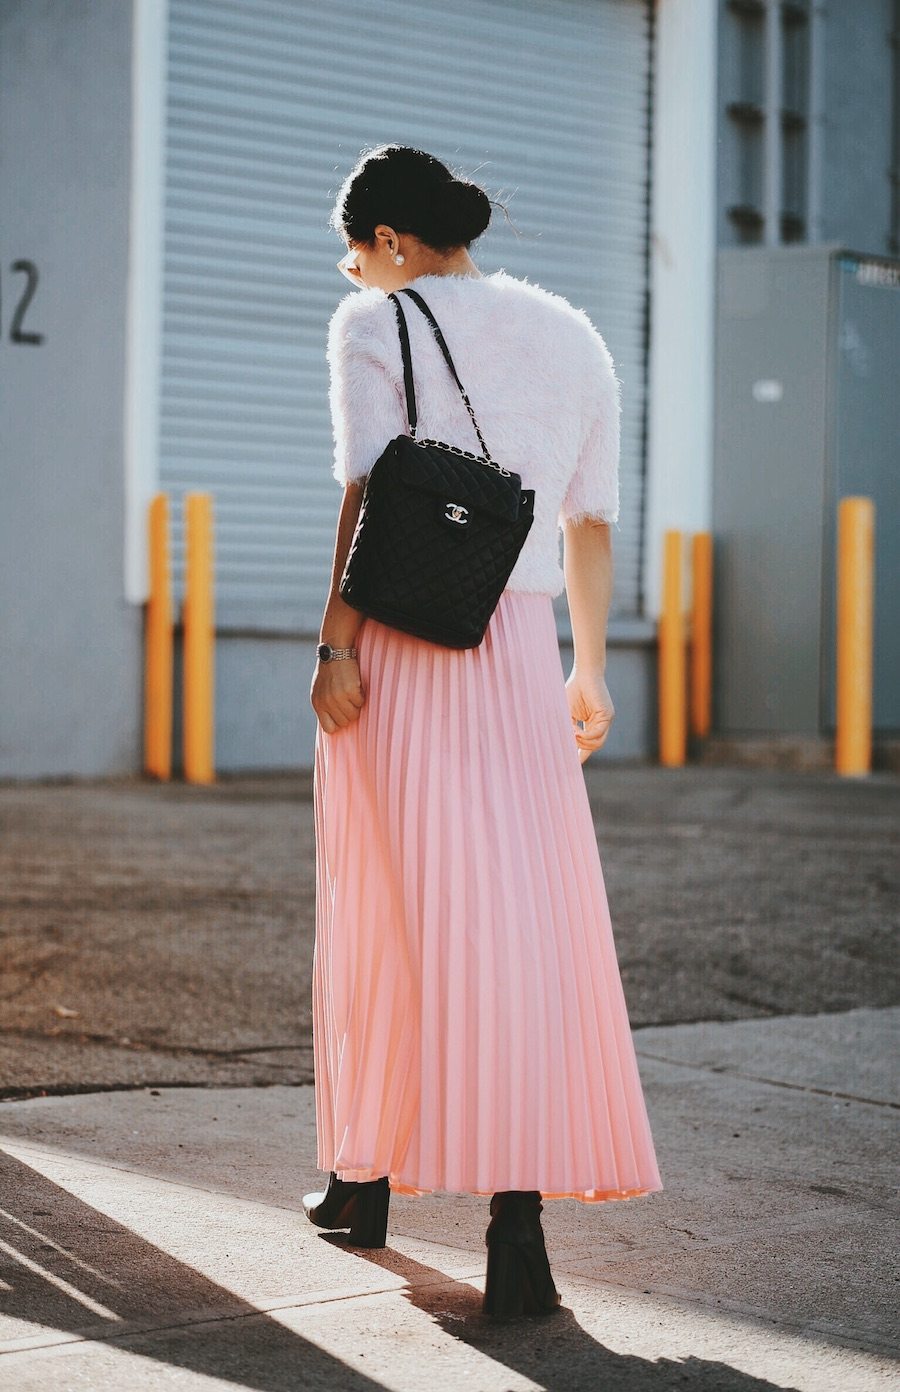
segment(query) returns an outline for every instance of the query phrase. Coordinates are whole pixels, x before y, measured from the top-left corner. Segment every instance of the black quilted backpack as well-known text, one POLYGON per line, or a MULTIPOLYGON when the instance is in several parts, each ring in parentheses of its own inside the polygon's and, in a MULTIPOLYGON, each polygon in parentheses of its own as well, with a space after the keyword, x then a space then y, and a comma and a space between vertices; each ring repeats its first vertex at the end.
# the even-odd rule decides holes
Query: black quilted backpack
POLYGON ((469 648, 479 645, 533 522, 535 490, 521 488, 521 477, 492 460, 437 321, 420 293, 406 287, 400 292, 410 297, 427 316, 472 419, 483 451, 483 457, 436 440, 416 439, 417 415, 408 328, 398 295, 390 293, 398 317, 410 433, 393 438, 371 468, 366 480, 358 518, 338 590, 348 604, 388 625, 449 648, 469 648))

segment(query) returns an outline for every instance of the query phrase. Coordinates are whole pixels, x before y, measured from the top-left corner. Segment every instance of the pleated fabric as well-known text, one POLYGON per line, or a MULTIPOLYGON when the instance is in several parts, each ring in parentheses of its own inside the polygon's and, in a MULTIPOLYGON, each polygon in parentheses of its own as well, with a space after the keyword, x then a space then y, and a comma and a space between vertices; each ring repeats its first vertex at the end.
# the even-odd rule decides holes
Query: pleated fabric
POLYGON ((313 963, 313 1025, 318 1167, 348 1181, 388 1176, 391 1190, 418 1195, 438 1191, 490 1194, 503 1189, 539 1190, 545 1199, 569 1197, 588 1202, 627 1198, 662 1189, 623 993, 597 841, 568 706, 551 596, 506 589, 478 648, 457 651, 421 640, 366 616, 355 639, 366 701, 357 720, 327 735, 317 726, 314 769, 316 848, 316 933, 313 963))

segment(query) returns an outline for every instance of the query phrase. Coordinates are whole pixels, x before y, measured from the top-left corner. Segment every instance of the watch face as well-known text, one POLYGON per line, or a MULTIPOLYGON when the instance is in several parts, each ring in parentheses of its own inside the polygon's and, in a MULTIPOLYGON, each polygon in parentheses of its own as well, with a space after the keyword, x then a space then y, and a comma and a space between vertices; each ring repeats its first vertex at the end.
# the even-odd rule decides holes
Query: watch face
POLYGON ((331 645, 327 643, 320 643, 317 648, 318 655, 319 659, 326 662, 331 659, 332 651, 331 645))

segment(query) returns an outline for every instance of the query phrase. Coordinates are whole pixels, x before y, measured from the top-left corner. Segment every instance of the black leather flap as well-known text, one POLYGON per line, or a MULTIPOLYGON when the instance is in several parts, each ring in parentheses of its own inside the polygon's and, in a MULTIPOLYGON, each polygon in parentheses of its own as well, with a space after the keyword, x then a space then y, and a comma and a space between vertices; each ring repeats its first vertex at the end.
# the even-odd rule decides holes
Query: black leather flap
POLYGON ((418 443, 408 436, 398 436, 394 442, 394 464, 403 482, 470 508, 476 508, 502 519, 514 521, 520 516, 521 477, 516 473, 502 475, 488 464, 429 445, 418 443))

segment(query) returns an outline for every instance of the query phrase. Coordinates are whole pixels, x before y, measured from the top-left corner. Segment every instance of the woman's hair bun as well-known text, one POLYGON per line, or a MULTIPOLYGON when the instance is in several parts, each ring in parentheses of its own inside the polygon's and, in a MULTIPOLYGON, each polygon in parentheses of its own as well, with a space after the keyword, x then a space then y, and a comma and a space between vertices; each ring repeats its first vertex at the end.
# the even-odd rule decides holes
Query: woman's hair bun
POLYGON ((492 209, 490 201, 482 187, 469 181, 454 178, 445 183, 441 191, 440 201, 447 237, 452 237, 455 244, 467 244, 482 234, 490 223, 492 209))
POLYGON ((371 244, 377 224, 382 223, 413 234, 437 251, 469 246, 490 225, 492 202, 478 184, 457 176, 437 158, 417 148, 392 144, 365 151, 340 188, 329 223, 353 243, 371 244))

